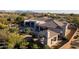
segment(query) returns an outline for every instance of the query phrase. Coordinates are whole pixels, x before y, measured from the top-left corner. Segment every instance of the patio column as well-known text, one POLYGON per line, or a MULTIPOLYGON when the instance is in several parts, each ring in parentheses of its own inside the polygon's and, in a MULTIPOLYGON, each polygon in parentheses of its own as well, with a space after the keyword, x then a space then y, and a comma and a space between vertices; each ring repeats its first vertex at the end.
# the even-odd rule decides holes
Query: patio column
POLYGON ((29 22, 30 28, 31 26, 31 22, 29 22))
POLYGON ((34 31, 36 28, 36 22, 34 25, 34 31))
POLYGON ((39 26, 39 30, 40 32, 40 28, 39 26))

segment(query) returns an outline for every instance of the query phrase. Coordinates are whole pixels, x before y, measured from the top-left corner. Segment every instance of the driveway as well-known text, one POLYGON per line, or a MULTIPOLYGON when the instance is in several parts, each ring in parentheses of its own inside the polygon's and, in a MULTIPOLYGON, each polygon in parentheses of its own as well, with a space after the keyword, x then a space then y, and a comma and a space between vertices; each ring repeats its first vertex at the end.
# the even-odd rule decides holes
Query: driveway
POLYGON ((61 47, 59 48, 62 49, 70 49, 71 47, 71 42, 74 41, 74 36, 76 36, 78 31, 79 31, 79 29, 77 29, 69 41, 70 42, 68 42, 64 45, 61 47))

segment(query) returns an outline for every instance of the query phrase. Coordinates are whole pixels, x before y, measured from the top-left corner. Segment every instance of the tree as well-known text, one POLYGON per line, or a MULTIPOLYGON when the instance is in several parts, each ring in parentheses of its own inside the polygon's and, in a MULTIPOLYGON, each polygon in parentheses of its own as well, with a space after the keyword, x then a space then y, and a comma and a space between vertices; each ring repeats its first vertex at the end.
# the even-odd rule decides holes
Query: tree
POLYGON ((79 19, 75 18, 73 18, 72 21, 72 23, 74 23, 78 25, 79 25, 79 19))
POLYGON ((0 23, 0 29, 3 29, 9 27, 7 25, 0 23))
POLYGON ((39 48, 37 44, 33 44, 33 48, 32 46, 33 49, 38 49, 39 48))
POLYGON ((26 16, 26 13, 22 13, 21 16, 26 16))
POLYGON ((68 39, 65 35, 63 38, 62 36, 62 40, 67 41, 68 41, 68 39))
POLYGON ((16 33, 10 33, 8 36, 8 48, 14 48, 15 44, 17 44, 22 41, 23 38, 24 37, 16 33))
POLYGON ((24 19, 22 16, 18 16, 15 20, 16 23, 20 23, 25 20, 24 19))
POLYGON ((19 47, 23 49, 24 48, 28 48, 29 42, 28 42, 24 40, 22 41, 21 41, 19 45, 21 46, 19 47))
POLYGON ((4 24, 8 24, 7 19, 8 18, 0 18, 0 23, 4 24))
POLYGON ((49 49, 49 46, 47 45, 44 46, 45 49, 49 49))
POLYGON ((23 40, 20 42, 15 44, 14 48, 20 49, 24 49, 28 47, 26 46, 30 43, 28 42, 27 42, 23 40))
POLYGON ((73 12, 72 14, 71 12, 70 16, 74 16, 73 12))
POLYGON ((7 48, 7 43, 8 35, 9 33, 4 30, 0 30, 0 48, 7 48))
POLYGON ((8 30, 11 32, 18 32, 19 31, 17 27, 13 27, 8 30))
POLYGON ((42 31, 39 35, 40 38, 46 38, 44 31, 43 33, 42 31))
POLYGON ((25 33, 27 34, 31 34, 32 32, 33 31, 29 28, 25 28, 25 33))

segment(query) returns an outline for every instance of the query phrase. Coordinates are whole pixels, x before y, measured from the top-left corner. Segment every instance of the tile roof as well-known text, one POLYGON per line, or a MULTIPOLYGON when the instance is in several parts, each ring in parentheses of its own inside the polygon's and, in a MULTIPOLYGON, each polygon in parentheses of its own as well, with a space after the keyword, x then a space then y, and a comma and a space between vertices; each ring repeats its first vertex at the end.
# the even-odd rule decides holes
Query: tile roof
POLYGON ((63 27, 65 24, 65 22, 54 20, 53 20, 58 26, 63 27))
POLYGON ((47 21, 43 24, 39 24, 39 26, 49 28, 56 28, 58 26, 52 21, 47 21))

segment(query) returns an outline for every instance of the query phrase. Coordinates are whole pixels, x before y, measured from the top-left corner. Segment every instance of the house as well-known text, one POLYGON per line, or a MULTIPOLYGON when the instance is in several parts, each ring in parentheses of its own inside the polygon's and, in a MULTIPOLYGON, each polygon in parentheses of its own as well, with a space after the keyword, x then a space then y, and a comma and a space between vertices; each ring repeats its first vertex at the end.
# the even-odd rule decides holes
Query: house
POLYGON ((43 18, 39 19, 36 20, 34 19, 25 20, 24 23, 25 28, 26 27, 30 27, 37 36, 38 34, 38 37, 42 36, 46 38, 41 38, 40 41, 42 44, 46 44, 50 47, 51 47, 56 44, 57 44, 58 41, 59 43, 59 36, 64 36, 62 37, 66 36, 67 36, 67 35, 70 31, 68 28, 69 25, 70 24, 64 21, 62 21, 54 20, 50 18, 44 19, 45 18, 41 19, 43 18))

